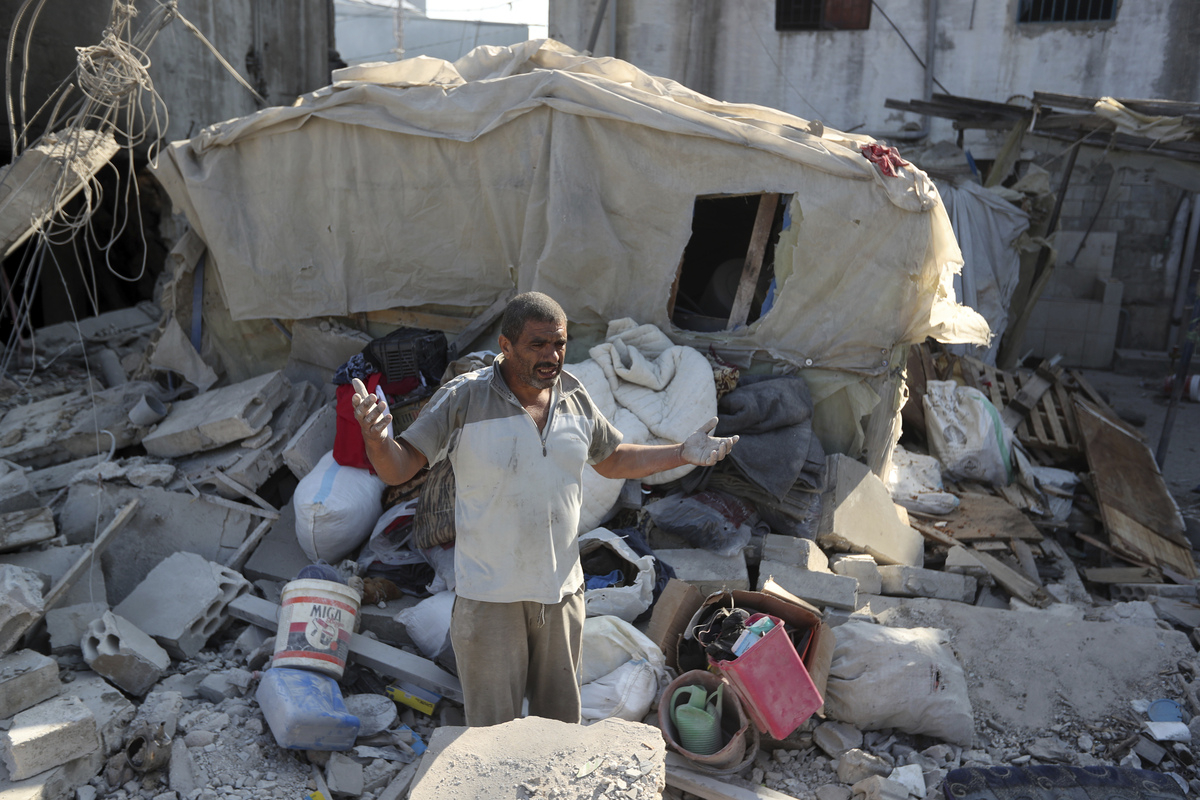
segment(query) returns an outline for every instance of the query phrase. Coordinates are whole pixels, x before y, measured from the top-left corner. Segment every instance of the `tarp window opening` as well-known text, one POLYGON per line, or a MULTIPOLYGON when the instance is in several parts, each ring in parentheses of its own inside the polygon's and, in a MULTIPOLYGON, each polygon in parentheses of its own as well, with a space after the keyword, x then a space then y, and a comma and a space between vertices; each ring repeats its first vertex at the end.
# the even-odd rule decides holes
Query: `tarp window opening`
POLYGON ((754 322, 769 310, 773 297, 775 248, 781 232, 787 225, 790 194, 763 194, 702 196, 695 198, 691 235, 682 255, 668 306, 668 314, 678 329, 715 332, 734 328, 754 322))

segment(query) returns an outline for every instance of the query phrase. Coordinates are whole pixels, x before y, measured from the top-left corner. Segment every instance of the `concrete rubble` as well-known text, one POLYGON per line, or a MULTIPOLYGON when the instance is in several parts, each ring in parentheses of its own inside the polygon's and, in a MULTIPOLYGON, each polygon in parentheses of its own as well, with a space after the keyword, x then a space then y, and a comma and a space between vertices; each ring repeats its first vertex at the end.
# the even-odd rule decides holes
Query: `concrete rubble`
MULTIPOLYGON (((464 729, 455 676, 424 658, 397 613, 420 602, 413 594, 383 592, 361 606, 342 693, 362 724, 351 749, 334 752, 280 748, 254 695, 274 650, 281 588, 310 563, 298 545, 291 490, 334 445, 337 416, 328 377, 370 340, 364 333, 325 320, 296 322, 286 366, 233 383, 225 375, 206 391, 171 397, 117 344, 113 348, 130 379, 120 384, 113 367, 94 390, 114 435, 97 440, 82 418, 86 394, 64 380, 57 390, 0 411, 0 545, 0 797, 214 800, 300 797, 320 791, 326 798, 527 797, 685 798, 757 791, 806 800, 936 800, 948 771, 965 766, 1038 764, 1139 766, 1173 774, 1200 791, 1192 741, 1155 741, 1147 710, 1154 700, 1176 700, 1186 719, 1200 711, 1200 668, 1196 582, 1134 572, 1098 556, 1035 516, 1038 535, 983 535, 895 505, 884 482, 856 459, 830 454, 818 495, 820 512, 804 537, 751 518, 752 543, 736 555, 719 555, 663 533, 627 508, 605 524, 612 529, 641 527, 656 556, 703 597, 716 592, 780 589, 815 609, 833 640, 847 621, 942 631, 966 682, 975 721, 971 747, 947 744, 899 729, 868 730, 818 712, 782 741, 764 739, 757 753, 733 774, 702 776, 663 744, 655 703, 642 721, 607 720, 586 728, 528 718, 491 729, 464 729), (441 692, 431 715, 388 697, 385 688, 398 681, 441 692), (123 423, 135 399, 163 397, 169 413, 154 425, 123 423), (140 773, 126 753, 135 737, 148 737, 162 763, 140 773), (139 502, 120 531, 93 557, 92 543, 132 499, 139 502), (1072 660, 1090 665, 1086 679, 1061 667, 1072 660), (36 417, 57 408, 58 431, 36 417)), ((355 572, 349 562, 335 566, 345 578, 355 572)))

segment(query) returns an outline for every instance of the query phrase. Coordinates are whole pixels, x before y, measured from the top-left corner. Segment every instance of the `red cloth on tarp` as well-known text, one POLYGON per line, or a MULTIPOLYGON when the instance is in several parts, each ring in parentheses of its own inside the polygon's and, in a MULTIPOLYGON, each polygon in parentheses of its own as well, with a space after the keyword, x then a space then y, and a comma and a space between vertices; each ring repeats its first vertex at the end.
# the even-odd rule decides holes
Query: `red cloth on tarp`
POLYGON ((898 177, 897 169, 910 166, 909 162, 902 159, 897 149, 893 147, 886 147, 876 143, 860 147, 862 154, 869 160, 878 165, 882 173, 888 177, 898 177))
MULTIPOLYGON (((336 389, 336 428, 333 456, 338 465, 366 469, 374 475, 375 472, 367 456, 360 426, 354 414, 354 408, 351 399, 354 393, 353 384, 341 384, 336 389)), ((421 382, 415 377, 411 377, 383 385, 384 394, 389 398, 402 397, 418 388, 421 382)), ((383 379, 383 373, 373 373, 364 380, 367 390, 373 394, 383 379)))

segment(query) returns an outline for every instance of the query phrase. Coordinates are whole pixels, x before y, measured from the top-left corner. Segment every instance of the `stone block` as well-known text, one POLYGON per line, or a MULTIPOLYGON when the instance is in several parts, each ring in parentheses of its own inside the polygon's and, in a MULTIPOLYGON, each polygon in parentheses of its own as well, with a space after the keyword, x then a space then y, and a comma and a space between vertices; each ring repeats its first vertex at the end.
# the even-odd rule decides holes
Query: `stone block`
POLYGON ((289 396, 290 383, 279 370, 229 386, 211 390, 189 400, 177 402, 166 417, 153 432, 143 438, 142 445, 152 456, 177 457, 220 447, 255 436, 267 425, 278 405, 289 396))
POLYGON ((850 785, 856 784, 872 776, 885 776, 889 774, 892 768, 887 761, 880 757, 857 748, 853 748, 840 755, 837 770, 837 775, 839 782, 850 785))
POLYGON ((353 356, 361 352, 372 339, 368 334, 327 320, 297 320, 292 327, 291 349, 284 371, 285 377, 294 382, 304 380, 322 388, 329 397, 333 396, 335 388, 330 382, 336 369, 353 356))
POLYGON ((374 633, 380 641, 398 647, 413 646, 414 643, 405 626, 395 620, 395 616, 404 609, 416 605, 421 599, 407 595, 398 599, 387 601, 385 609, 374 605, 361 606, 358 619, 361 631, 374 633))
POLYGON ((117 486, 76 484, 71 487, 59 520, 62 532, 71 543, 91 542, 98 523, 102 529, 125 503, 136 497, 141 503, 124 530, 113 540, 101 557, 109 604, 115 606, 125 599, 159 562, 179 551, 194 553, 208 560, 223 564, 243 542, 252 524, 257 524, 260 517, 195 498, 187 493, 170 491, 157 487, 134 488, 117 486))
POLYGON ((892 565, 879 567, 882 583, 882 593, 886 595, 905 597, 927 597, 973 603, 977 586, 975 578, 959 574, 919 568, 892 565))
POLYGON ((59 654, 77 650, 90 624, 110 609, 105 602, 87 603, 54 608, 47 612, 45 619, 52 652, 59 654))
POLYGON ((160 562, 114 611, 151 636, 176 659, 185 660, 197 655, 226 618, 225 610, 228 603, 238 596, 249 591, 250 585, 238 572, 191 553, 179 552, 160 562))
POLYGON ((0 552, 8 552, 49 540, 57 535, 52 512, 47 508, 39 508, 16 511, 0 514, 0 552))
POLYGON ((731 556, 721 556, 702 549, 665 549, 656 551, 656 556, 674 568, 678 579, 697 587, 704 596, 725 590, 750 589, 748 571, 745 560, 741 555, 731 556))
POLYGON ((75 674, 75 678, 66 688, 66 693, 79 698, 92 711, 106 756, 113 754, 123 747, 126 730, 138 710, 121 691, 95 672, 84 671, 75 674))
POLYGON ((949 549, 943 569, 947 572, 970 576, 976 579, 977 583, 985 583, 990 575, 984 564, 962 545, 956 545, 949 549))
POLYGON ((52 494, 69 485, 77 474, 84 470, 95 467, 106 459, 107 453, 103 456, 95 455, 36 470, 27 474, 30 485, 36 492, 52 494))
POLYGON ((12 780, 19 781, 100 751, 101 743, 92 711, 79 698, 72 696, 60 696, 45 701, 13 716, 11 729, 0 733, 0 757, 12 780))
POLYGON ((838 575, 855 578, 858 582, 858 592, 865 594, 881 594, 881 579, 878 566, 872 556, 865 554, 840 554, 830 559, 830 565, 833 572, 838 575))
MULTIPOLYGON (((36 550, 0 555, 0 563, 8 563, 31 570, 39 575, 43 582, 43 591, 48 592, 87 551, 86 544, 55 546, 44 550, 36 550)), ((60 606, 93 602, 104 602, 106 598, 106 584, 101 563, 94 559, 85 571, 78 577, 59 602, 60 606)), ((95 532, 93 519, 93 537, 95 532)))
POLYGON ((919 533, 900 520, 891 497, 883 482, 864 465, 844 455, 834 454, 827 459, 827 489, 822 498, 822 512, 817 540, 823 547, 841 551, 871 554, 878 563, 923 566, 924 540, 919 533))
POLYGON ((100 314, 73 322, 58 323, 40 328, 36 332, 37 344, 48 353, 78 345, 81 339, 88 341, 109 338, 131 338, 141 334, 150 334, 156 326, 161 313, 157 305, 149 300, 132 306, 100 314))
POLYGON ((217 470, 253 492, 263 485, 269 477, 283 467, 283 451, 296 432, 323 400, 315 387, 306 382, 291 385, 287 400, 277 407, 268 425, 257 435, 234 444, 180 458, 175 461, 181 472, 195 486, 231 499, 242 501, 243 497, 238 491, 214 476, 217 470))
POLYGON ((43 587, 40 577, 31 570, 9 564, 0 564, 0 653, 6 653, 13 649, 20 638, 30 625, 34 623, 42 611, 43 587))
POLYGON ((32 650, 25 649, 0 658, 0 719, 6 719, 60 693, 61 689, 56 661, 32 650))
POLYGON ((41 501, 29 478, 28 474, 22 469, 9 466, 4 474, 0 475, 0 513, 4 514, 36 508, 42 505, 41 501))
POLYGON ((813 732, 813 743, 831 758, 837 758, 847 751, 861 747, 863 743, 863 734, 853 725, 839 721, 827 720, 816 727, 813 732))
POLYGON ((852 785, 851 789, 855 797, 860 797, 864 800, 908 800, 909 794, 906 786, 879 775, 873 775, 852 785))
POLYGON ((177 738, 172 741, 170 761, 168 771, 168 787, 180 797, 187 797, 196 789, 195 768, 191 754, 183 738, 177 738))
POLYGON ((906 787, 910 796, 924 798, 927 792, 927 788, 924 773, 921 766, 914 764, 895 767, 887 777, 890 780, 906 787))
POLYGON ((617 719, 605 719, 587 727, 533 716, 490 727, 440 727, 432 735, 409 795, 410 800, 490 800, 521 795, 513 786, 529 781, 528 794, 549 797, 595 798, 607 793, 609 797, 657 797, 665 787, 665 743, 658 727, 617 719), (580 767, 593 761, 598 765, 587 775, 577 776, 580 767), (614 785, 619 780, 628 786, 619 792, 614 785))
POLYGON ((93 753, 70 761, 63 765, 52 768, 23 780, 14 781, 0 760, 0 800, 63 800, 67 798, 86 799, 86 789, 95 789, 86 785, 104 766, 102 752, 98 750, 93 753))
POLYGON ((817 606, 830 606, 843 609, 852 610, 856 607, 858 587, 857 579, 827 572, 811 571, 778 562, 764 560, 760 565, 758 589, 762 589, 767 579, 772 578, 790 593, 817 606))
POLYGON ((812 571, 829 572, 829 559, 814 541, 801 538, 776 534, 768 534, 763 538, 762 559, 786 564, 812 571))
POLYGON ((326 404, 313 413, 299 429, 287 444, 283 452, 284 463, 299 480, 312 471, 319 459, 333 448, 336 432, 336 405, 326 404))
POLYGON ((93 622, 81 643, 84 658, 90 668, 127 692, 136 696, 144 696, 162 676, 171 663, 168 653, 149 636, 127 620, 111 612, 106 612, 101 618, 93 622))
POLYGON ((325 768, 325 776, 330 792, 336 797, 342 796, 357 797, 363 793, 363 767, 352 758, 339 752, 331 752, 325 768))
POLYGON ((291 502, 286 502, 279 510, 280 516, 257 546, 242 570, 243 574, 251 581, 265 580, 286 582, 294 579, 299 571, 311 563, 299 545, 296 534, 295 505, 291 502))

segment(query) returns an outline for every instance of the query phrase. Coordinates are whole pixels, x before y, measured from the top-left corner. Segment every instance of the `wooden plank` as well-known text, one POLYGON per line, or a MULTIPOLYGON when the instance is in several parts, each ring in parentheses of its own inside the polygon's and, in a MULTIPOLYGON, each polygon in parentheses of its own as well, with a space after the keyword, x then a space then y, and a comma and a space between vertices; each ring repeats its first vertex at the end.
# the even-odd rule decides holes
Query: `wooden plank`
POLYGON ((1044 589, 998 559, 976 547, 971 547, 971 552, 984 566, 1001 587, 1028 604, 1040 607, 1044 607, 1050 604, 1050 597, 1044 589))
POLYGON ((769 193, 760 196, 755 222, 742 273, 727 324, 727 331, 746 324, 752 300, 762 266, 780 195, 776 193, 769 193))
POLYGON ((1142 583, 1158 584, 1162 582, 1162 572, 1154 567, 1120 567, 1100 568, 1084 568, 1084 576, 1089 582, 1109 584, 1142 583))
POLYGON ((1063 427, 1059 420, 1059 413, 1054 403, 1052 394, 1047 393, 1041 399, 1041 403, 1044 410, 1049 427, 1053 437, 1054 443, 1057 447, 1065 449, 1070 445, 1064 432, 1063 427))
POLYGON ((1112 422, 1097 408, 1085 400, 1075 397, 1076 416, 1084 439, 1086 456, 1093 479, 1096 495, 1111 547, 1116 553, 1170 568, 1189 578, 1196 578, 1198 574, 1179 509, 1167 488, 1151 452, 1144 442, 1130 434, 1124 425, 1112 422))
POLYGON ((264 519, 250 534, 230 557, 226 562, 226 566, 236 571, 240 572, 251 555, 271 527, 274 520, 264 519))
POLYGON ((1014 430, 1021 419, 1028 416, 1034 412, 1044 393, 1052 386, 1052 381, 1040 374, 1034 373, 1020 388, 1014 395, 1010 395, 1009 401, 1003 408, 1001 415, 1002 420, 1010 430, 1014 430))
POLYGON ((960 498, 960 506, 951 514, 946 516, 947 525, 941 530, 960 542, 968 541, 1017 538, 1029 541, 1041 541, 1042 535, 1022 512, 1001 498, 983 494, 965 493, 960 498))
POLYGON ((470 325, 472 318, 406 309, 388 309, 369 312, 365 314, 366 321, 401 327, 410 327, 432 329, 456 335, 460 333, 470 325))
POLYGON ((461 330, 450 344, 448 354, 451 361, 455 360, 472 341, 497 319, 504 311, 512 297, 516 295, 514 289, 506 292, 472 320, 466 327, 461 330))
POLYGON ((728 783, 714 776, 708 775, 689 769, 687 760, 675 753, 668 752, 666 756, 666 784, 707 800, 797 800, 793 796, 772 790, 764 786, 748 788, 728 783))
POLYGON ((952 536, 929 524, 910 517, 909 524, 927 539, 933 542, 951 547, 962 544, 952 536))
MULTIPOLYGON (((461 703, 463 699, 461 684, 458 678, 443 670, 431 661, 358 634, 351 634, 350 651, 357 663, 361 663, 386 676, 407 681, 461 703)), ((249 595, 242 595, 231 602, 227 607, 230 615, 270 631, 276 631, 280 606, 269 601, 249 595)))

